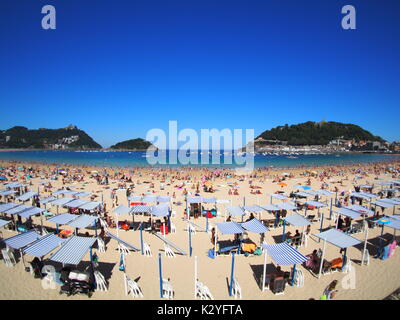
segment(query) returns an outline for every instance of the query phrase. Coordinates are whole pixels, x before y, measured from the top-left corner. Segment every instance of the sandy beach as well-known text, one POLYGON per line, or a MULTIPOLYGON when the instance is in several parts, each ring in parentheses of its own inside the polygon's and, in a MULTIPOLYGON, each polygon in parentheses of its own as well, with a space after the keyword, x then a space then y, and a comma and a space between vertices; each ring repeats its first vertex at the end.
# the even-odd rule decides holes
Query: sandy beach
MULTIPOLYGON (((232 205, 243 205, 244 197, 246 205, 270 204, 270 194, 281 191, 289 195, 295 185, 306 185, 308 178, 312 189, 318 190, 324 182, 328 185, 326 190, 333 191, 337 186, 340 200, 355 189, 354 185, 369 184, 400 179, 400 163, 387 163, 331 167, 284 169, 289 175, 282 181, 283 170, 271 169, 256 169, 251 176, 234 176, 233 171, 226 169, 215 175, 212 170, 197 168, 160 169, 140 168, 109 168, 63 165, 68 174, 66 178, 50 179, 56 165, 32 164, 9 162, 0 162, 2 168, 11 168, 9 180, 28 184, 28 190, 39 191, 42 199, 63 187, 68 187, 73 190, 89 192, 97 196, 94 201, 104 201, 108 214, 113 217, 112 211, 117 205, 110 193, 115 190, 119 205, 128 206, 126 191, 132 184, 131 195, 151 194, 172 196, 172 210, 176 210, 176 217, 170 218, 176 227, 176 233, 170 233, 165 237, 188 253, 188 239, 187 224, 183 218, 185 210, 185 189, 193 196, 196 192, 196 184, 200 185, 200 196, 229 200, 232 205), (91 176, 94 169, 101 175, 107 172, 109 176, 109 185, 101 185, 91 176), (206 194, 201 187, 201 180, 204 176, 212 181, 215 192, 206 194), (40 184, 41 180, 50 180, 52 189, 47 190, 40 184), (236 185, 239 195, 231 195, 232 185, 236 185), (32 177, 28 180, 22 177, 28 171, 32 177), (278 182, 284 182, 287 186, 279 186, 278 182), (183 188, 176 187, 186 182, 183 188), (261 194, 255 194, 254 190, 259 190, 261 194), (345 196, 340 196, 343 191, 345 196)), ((351 259, 355 277, 355 288, 345 288, 349 274, 337 272, 317 278, 302 266, 298 265, 305 277, 303 287, 287 286, 283 295, 275 295, 269 290, 261 292, 258 281, 262 275, 264 256, 251 256, 237 255, 235 262, 235 276, 241 286, 242 298, 252 300, 319 299, 327 285, 334 280, 339 280, 337 299, 352 300, 369 299, 383 299, 400 287, 400 277, 399 271, 400 255, 398 249, 390 259, 383 260, 371 258, 369 266, 360 266, 362 247, 358 246, 347 249, 347 256, 351 259)), ((163 242, 151 233, 143 232, 144 239, 151 247, 152 257, 142 256, 139 251, 126 256, 126 274, 137 281, 146 299, 159 299, 158 252, 162 253, 163 277, 171 280, 175 293, 175 299, 194 299, 194 255, 198 260, 198 277, 210 290, 215 299, 234 299, 229 296, 229 281, 231 269, 231 257, 222 255, 213 260, 207 256, 208 250, 213 248, 210 232, 198 231, 192 237, 193 257, 177 255, 174 259, 165 257, 163 242)), ((13 299, 89 299, 83 295, 68 296, 59 294, 59 289, 43 289, 41 281, 25 270, 20 260, 14 267, 8 267, 0 261, 0 299, 6 300, 13 299)), ((116 241, 112 240, 107 243, 107 250, 103 253, 94 249, 99 258, 99 269, 107 279, 109 286, 107 292, 95 291, 91 299, 133 299, 124 293, 123 272, 119 271, 119 255, 116 241)), ((306 246, 299 247, 299 252, 306 255, 323 246, 313 234, 319 233, 320 223, 315 221, 311 227, 311 235, 306 246)), ((140 248, 140 232, 119 230, 120 238, 140 248)), ((281 242, 282 226, 267 232, 264 241, 269 244, 281 242)), ((376 240, 381 235, 381 227, 368 230, 368 249, 373 253, 376 240)), ((208 219, 212 228, 215 222, 224 222, 225 204, 217 204, 218 218, 208 219)), ((325 258, 331 260, 340 256, 339 248, 327 244, 325 258)), ((329 206, 321 209, 325 217, 323 228, 335 225, 335 221, 329 219, 329 206)), ((248 232, 248 237, 259 246, 260 235, 248 232)), ((3 239, 13 236, 17 232, 1 229, 3 239)), ((190 220, 205 228, 206 219, 202 217, 190 220)), ((82 269, 90 261, 87 253, 78 269, 82 269)), ((274 219, 273 215, 263 211, 261 219, 274 219)), ((270 258, 267 262, 267 271, 276 268, 270 258)), ((135 222, 147 221, 148 217, 134 216, 135 222)), ((391 238, 392 229, 385 229, 384 237, 391 238)), ((363 242, 365 233, 352 235, 363 242)), ((295 233, 297 227, 287 226, 285 230, 295 233)), ((132 216, 126 214, 121 220, 132 221, 132 216)), ((34 224, 40 225, 40 217, 33 217, 34 224)), ((45 221, 43 226, 54 227, 51 223, 45 221)), ((290 266, 283 266, 282 271, 290 271, 290 266)), ((25 255, 25 264, 33 258, 25 255)), ((221 239, 232 239, 234 236, 222 236, 221 239)), ((56 214, 56 208, 51 206, 50 211, 56 214)), ((94 236, 94 230, 89 230, 89 235, 94 236)), ((61 229, 73 229, 63 225, 61 229)), ((59 213, 68 211, 64 207, 59 213)), ((109 229, 115 234, 115 229, 109 229)))

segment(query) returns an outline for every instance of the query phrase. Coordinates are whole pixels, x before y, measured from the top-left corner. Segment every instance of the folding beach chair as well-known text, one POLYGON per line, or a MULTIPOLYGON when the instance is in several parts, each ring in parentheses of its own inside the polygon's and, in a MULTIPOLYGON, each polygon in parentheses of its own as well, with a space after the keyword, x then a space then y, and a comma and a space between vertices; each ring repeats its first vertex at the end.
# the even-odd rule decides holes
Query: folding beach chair
POLYGON ((131 279, 124 273, 125 292, 125 295, 128 295, 130 292, 133 298, 141 297, 144 297, 142 292, 136 281, 135 281, 131 279))
POLYGON ((147 257, 152 257, 152 254, 150 246, 145 242, 143 243, 143 247, 144 255, 147 257))
POLYGON ((174 295, 174 291, 172 286, 168 280, 164 279, 162 281, 163 289, 163 298, 172 299, 173 299, 174 295))
POLYGON ((16 261, 13 252, 8 248, 6 248, 1 250, 4 262, 5 263, 7 267, 14 267, 12 266, 16 265, 16 261))
POLYGON ((108 231, 108 226, 107 224, 103 219, 99 218, 100 223, 101 227, 103 227, 105 231, 109 232, 108 231))
POLYGON ((241 288, 236 278, 233 279, 232 293, 236 300, 238 297, 239 299, 243 299, 242 298, 241 288))
POLYGON ((214 298, 209 290, 207 286, 206 286, 202 283, 198 281, 196 281, 196 297, 198 297, 202 300, 214 300, 214 298))
POLYGON ((164 244, 164 250, 165 256, 167 256, 169 258, 175 258, 175 254, 171 248, 166 244, 164 244))
POLYGON ((170 223, 171 229, 171 231, 170 229, 171 233, 176 233, 176 227, 172 222, 170 223))
POLYGON ((119 243, 118 246, 119 253, 122 253, 124 255, 130 255, 130 251, 129 250, 126 246, 121 243, 119 243))
POLYGON ((103 275, 97 270, 95 270, 94 273, 96 283, 97 287, 96 289, 100 291, 108 291, 107 284, 105 279, 103 275))
POLYGON ((99 236, 97 239, 98 248, 99 252, 105 252, 106 250, 105 243, 99 236))

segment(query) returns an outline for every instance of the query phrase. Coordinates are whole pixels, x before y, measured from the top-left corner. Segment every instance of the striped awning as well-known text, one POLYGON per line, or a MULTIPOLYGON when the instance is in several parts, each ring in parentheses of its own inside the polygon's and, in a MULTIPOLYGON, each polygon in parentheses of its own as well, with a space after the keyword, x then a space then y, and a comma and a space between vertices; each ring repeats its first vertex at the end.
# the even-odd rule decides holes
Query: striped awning
POLYGON ((111 238, 122 244, 128 248, 134 250, 134 251, 138 251, 141 250, 136 247, 126 242, 113 234, 109 232, 107 232, 107 235, 111 238))
POLYGON ((250 212, 260 212, 264 210, 259 206, 255 205, 250 205, 248 206, 243 206, 242 209, 245 210, 249 211, 250 212))
POLYGON ((130 201, 137 202, 141 202, 142 198, 142 196, 132 195, 127 199, 130 201))
POLYGON ((157 196, 151 195, 145 195, 142 199, 141 201, 145 203, 148 203, 157 202, 157 196))
POLYGON ((355 211, 345 208, 339 208, 336 212, 341 215, 349 217, 352 219, 356 219, 360 217, 361 215, 361 214, 355 211))
POLYGON ((280 194, 272 194, 271 197, 272 197, 279 200, 284 200, 288 198, 287 196, 280 194))
POLYGON ((164 217, 169 215, 169 206, 167 204, 163 204, 163 205, 152 206, 151 210, 151 214, 158 217, 164 217))
POLYGON ((363 206, 357 205, 358 204, 355 204, 345 207, 346 208, 357 212, 363 214, 374 215, 374 212, 371 210, 363 206))
POLYGON ((85 192, 79 192, 73 195, 76 197, 85 197, 91 195, 91 193, 85 192))
POLYGON ((123 205, 119 205, 118 207, 113 210, 113 213, 117 215, 128 214, 130 213, 131 209, 132 208, 129 208, 123 205))
POLYGON ((316 191, 316 192, 321 195, 328 196, 330 196, 334 194, 334 193, 331 192, 327 190, 321 189, 319 190, 316 191))
POLYGON ((24 211, 18 214, 22 218, 29 218, 31 216, 36 215, 46 210, 36 207, 31 207, 33 208, 24 211))
POLYGON ((266 204, 268 205, 260 205, 260 209, 261 208, 267 211, 277 211, 281 210, 280 208, 275 205, 271 204, 266 204))
POLYGON ((171 198, 170 196, 158 196, 156 200, 156 202, 161 203, 168 202, 172 199, 171 198))
POLYGON ((47 204, 49 202, 56 200, 56 198, 52 196, 48 197, 45 198, 40 200, 39 202, 42 204, 47 204))
POLYGON ((379 196, 376 194, 369 193, 361 191, 359 192, 362 196, 363 195, 372 199, 373 198, 375 198, 379 196))
POLYGON ((11 209, 6 211, 5 213, 8 214, 18 214, 24 211, 32 208, 32 206, 22 205, 14 207, 11 209))
POLYGON ((18 250, 37 240, 41 237, 39 234, 34 231, 27 231, 29 232, 22 233, 6 239, 3 241, 7 244, 6 245, 14 249, 18 250))
POLYGON ((248 231, 261 234, 266 232, 270 230, 269 229, 263 225, 260 221, 255 218, 254 218, 251 220, 240 224, 242 228, 243 228, 248 231))
POLYGON ((378 200, 379 201, 375 201, 371 202, 371 204, 379 206, 383 208, 390 208, 394 207, 394 204, 378 200))
POLYGON ((86 228, 89 226, 93 226, 95 222, 98 218, 97 216, 88 215, 86 214, 82 214, 77 218, 72 221, 66 224, 74 228, 86 228))
POLYGON ((296 213, 293 213, 293 214, 284 218, 284 221, 294 226, 306 226, 311 225, 311 222, 307 219, 300 215, 296 213))
POLYGON ((216 223, 216 225, 219 231, 223 234, 240 234, 244 232, 245 231, 238 223, 234 222, 224 222, 220 223, 216 223))
POLYGON ((6 225, 12 221, 9 220, 4 220, 0 219, 0 228, 6 225))
POLYGON ((395 198, 382 198, 384 199, 379 199, 379 201, 395 205, 400 205, 400 199, 395 200, 397 199, 395 198))
POLYGON ((65 264, 78 265, 84 257, 87 252, 93 245, 97 240, 97 238, 85 237, 73 236, 64 243, 63 246, 50 257, 49 260, 65 264))
POLYGON ((64 214, 59 214, 49 218, 47 221, 60 225, 66 224, 79 217, 76 215, 71 214, 67 213, 62 213, 64 214))
POLYGON ((25 193, 20 196, 16 198, 16 200, 21 201, 26 201, 32 198, 33 197, 38 195, 38 193, 36 192, 27 192, 25 193))
POLYGON ((11 189, 12 188, 16 188, 23 187, 26 185, 17 182, 14 182, 10 183, 3 185, 7 188, 11 189))
POLYGON ((239 206, 227 206, 226 208, 229 214, 229 215, 234 216, 241 216, 245 215, 245 213, 241 207, 239 206))
POLYGON ((0 196, 6 196, 16 193, 16 191, 12 190, 1 190, 0 192, 0 196))
POLYGON ((88 202, 79 207, 79 209, 88 210, 90 211, 95 209, 99 207, 102 204, 99 202, 92 201, 88 202))
POLYGON ((294 195, 303 197, 307 197, 305 198, 312 196, 311 194, 304 192, 297 192, 295 193, 294 194, 294 195))
POLYGON ((28 254, 32 256, 37 257, 39 258, 44 256, 52 251, 58 247, 67 240, 63 239, 53 234, 47 234, 38 240, 34 242, 28 246, 23 250, 24 254, 28 254))
POLYGON ((297 210, 297 207, 294 205, 288 202, 282 202, 275 204, 279 209, 284 210, 297 210))
POLYGON ((326 207, 326 204, 318 201, 306 201, 306 204, 309 206, 313 206, 317 208, 326 207))
POLYGON ((63 206, 68 203, 74 200, 75 199, 66 197, 64 198, 60 198, 56 200, 50 202, 51 205, 62 206, 63 206))
POLYGON ((278 244, 269 244, 263 243, 262 247, 265 251, 277 265, 285 266, 289 265, 293 265, 297 264, 302 263, 309 259, 303 255, 294 248, 287 243, 283 242, 278 244))
POLYGON ((203 198, 199 196, 194 196, 196 197, 187 197, 187 203, 191 204, 192 203, 201 203, 203 202, 203 198))
POLYGON ((217 201, 218 200, 214 197, 208 198, 203 197, 202 200, 203 203, 216 203, 217 201))
POLYGON ((89 202, 90 201, 85 201, 78 199, 76 199, 72 201, 65 204, 66 207, 73 208, 78 208, 89 202))
POLYGON ((150 213, 152 211, 151 206, 143 205, 136 205, 131 207, 129 212, 132 213, 150 213))
POLYGON ((11 203, 8 203, 0 204, 0 213, 2 213, 15 207, 19 206, 19 204, 13 203, 9 202, 11 203))
POLYGON ((332 244, 340 248, 345 248, 357 245, 361 243, 359 240, 344 233, 343 232, 333 228, 330 229, 321 233, 315 234, 315 236, 332 244))

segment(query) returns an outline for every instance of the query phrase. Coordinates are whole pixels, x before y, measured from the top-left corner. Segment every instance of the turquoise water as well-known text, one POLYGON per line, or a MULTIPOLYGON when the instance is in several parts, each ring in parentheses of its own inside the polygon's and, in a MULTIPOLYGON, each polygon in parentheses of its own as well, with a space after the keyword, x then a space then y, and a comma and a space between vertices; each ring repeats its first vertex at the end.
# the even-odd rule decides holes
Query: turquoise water
MULTIPOLYGON (((91 152, 59 151, 44 151, 20 151, 0 152, 0 160, 11 160, 29 162, 87 165, 91 166, 134 167, 149 166, 144 152, 124 152, 126 151, 110 152, 99 151, 91 152)), ((294 159, 287 158, 287 155, 266 155, 258 154, 254 156, 254 167, 283 167, 317 166, 366 163, 389 161, 400 161, 400 155, 368 154, 352 154, 346 154, 306 155, 299 155, 294 159)), ((209 167, 219 167, 223 166, 228 167, 237 166, 228 163, 220 165, 216 164, 202 165, 209 167)), ((184 166, 181 164, 168 164, 164 165, 156 165, 157 167, 164 166, 184 166)), ((224 159, 223 155, 221 152, 221 163, 224 159)), ((196 156, 200 159, 200 153, 196 156)), ((189 166, 197 166, 190 163, 189 166)), ((169 156, 167 152, 167 160, 169 156)))

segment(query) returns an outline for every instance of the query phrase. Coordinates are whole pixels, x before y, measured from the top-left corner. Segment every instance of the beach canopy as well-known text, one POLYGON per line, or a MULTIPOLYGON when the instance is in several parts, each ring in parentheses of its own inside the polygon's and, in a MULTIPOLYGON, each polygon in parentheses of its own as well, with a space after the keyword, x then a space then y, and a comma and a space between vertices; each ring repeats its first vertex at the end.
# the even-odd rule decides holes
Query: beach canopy
POLYGON ((228 211, 229 215, 234 216, 241 216, 245 215, 245 213, 241 207, 239 206, 227 206, 226 209, 228 211))
POLYGON ((293 194, 299 196, 303 197, 307 197, 305 198, 312 196, 311 194, 304 192, 297 192, 293 194))
POLYGON ((300 215, 296 213, 293 213, 293 214, 283 219, 284 221, 294 226, 306 226, 311 225, 311 222, 307 219, 300 215))
POLYGON ((0 212, 2 213, 7 211, 15 207, 19 206, 19 204, 13 203, 9 202, 11 203, 8 203, 0 204, 0 212))
POLYGON ((209 198, 204 198, 203 196, 202 201, 204 203, 216 203, 217 201, 217 199, 213 197, 209 198))
POLYGON ((51 252, 65 242, 66 240, 59 237, 54 234, 47 234, 38 240, 34 242, 25 248, 23 251, 24 254, 28 254, 32 256, 40 258, 51 252))
POLYGON ((62 195, 74 195, 78 193, 80 193, 75 191, 62 189, 60 190, 59 190, 53 193, 53 196, 62 195))
POLYGON ((109 232, 107 232, 107 235, 111 238, 115 240, 119 243, 123 244, 126 247, 135 251, 137 251, 141 250, 132 245, 126 242, 113 234, 109 232))
POLYGON ((4 185, 7 189, 16 188, 22 187, 26 186, 17 182, 13 182, 11 183, 6 184, 4 185))
POLYGON ((312 206, 317 208, 326 207, 326 204, 318 201, 307 201, 305 202, 308 206, 312 206))
POLYGON ((169 215, 169 206, 167 204, 163 204, 163 205, 152 206, 151 213, 153 215, 159 217, 165 217, 169 215))
POLYGON ((6 196, 16 193, 16 191, 12 190, 1 190, 0 192, 0 196, 6 196))
POLYGON ((131 201, 136 202, 140 202, 142 198, 142 196, 132 195, 130 196, 129 196, 128 200, 131 201))
POLYGON ((62 213, 64 214, 59 214, 49 218, 47 221, 60 225, 66 224, 79 217, 77 215, 66 213, 62 213))
POLYGON ((280 211, 281 209, 275 205, 271 204, 267 205, 260 205, 259 207, 265 210, 266 211, 280 211))
POLYGON ((72 201, 65 204, 66 207, 73 208, 78 208, 87 203, 89 201, 85 201, 78 199, 76 199, 72 201))
POLYGON ((332 244, 340 248, 345 248, 357 245, 361 243, 359 240, 340 231, 336 229, 333 228, 326 231, 316 234, 315 235, 315 236, 332 244))
POLYGON ((260 212, 264 210, 259 206, 255 205, 251 205, 249 206, 243 206, 242 209, 245 210, 252 212, 260 212))
POLYGON ((36 192, 27 192, 25 193, 20 196, 16 198, 16 200, 21 201, 26 201, 32 198, 33 197, 38 195, 38 193, 36 192))
POLYGON ((172 199, 171 198, 170 196, 158 196, 156 199, 157 202, 160 203, 168 202, 172 199))
POLYGON ((46 210, 36 207, 31 207, 31 208, 22 212, 18 214, 21 218, 29 218, 31 216, 36 215, 41 213, 46 210))
POLYGON ((280 194, 272 194, 271 197, 272 197, 279 200, 284 200, 288 198, 287 196, 280 194))
POLYGON ((123 205, 119 205, 118 207, 113 210, 113 213, 117 215, 128 214, 130 213, 131 209, 132 208, 129 208, 123 205))
POLYGON ((157 202, 157 196, 153 195, 145 195, 142 199, 141 201, 145 203, 157 202))
POLYGON ((383 208, 390 208, 394 207, 394 204, 391 203, 378 200, 377 201, 371 202, 373 204, 379 206, 383 208))
POLYGON ((79 209, 86 210, 90 211, 95 209, 101 206, 101 203, 99 202, 93 201, 89 201, 91 202, 88 202, 79 207, 79 209))
POLYGON ((340 208, 335 212, 337 213, 344 216, 348 217, 352 219, 356 219, 360 217, 361 215, 361 214, 357 212, 350 209, 344 208, 340 208))
POLYGON ((268 244, 264 243, 262 246, 263 250, 268 254, 277 265, 285 266, 298 264, 299 263, 303 263, 309 259, 303 255, 294 248, 287 243, 283 242, 278 244, 268 244))
POLYGON ((82 214, 77 218, 67 223, 66 224, 72 227, 77 228, 85 228, 89 226, 93 226, 95 222, 98 218, 97 216, 88 215, 86 214, 82 214))
POLYGON ((251 220, 240 224, 242 228, 243 228, 248 231, 261 234, 266 232, 270 230, 269 229, 263 225, 260 221, 255 218, 254 218, 251 220))
POLYGON ((297 207, 294 205, 288 202, 279 202, 281 203, 277 203, 276 205, 279 209, 284 210, 297 210, 297 207))
POLYGON ((132 214, 135 213, 151 213, 152 209, 151 206, 143 205, 136 205, 131 207, 129 212, 132 214))
POLYGON ((328 196, 334 195, 333 194, 333 193, 327 190, 321 189, 319 190, 316 191, 316 192, 321 195, 328 196))
POLYGON ((14 207, 11 209, 6 211, 5 213, 10 214, 18 214, 28 209, 31 209, 32 207, 33 206, 21 205, 19 206, 14 207))
POLYGON ((93 245, 97 240, 97 238, 74 236, 66 241, 61 248, 52 255, 49 260, 57 262, 64 264, 78 265, 83 258, 87 252, 93 245))
POLYGON ((395 205, 400 205, 400 199, 398 198, 385 198, 377 200, 379 201, 395 205))
POLYGON ((346 208, 357 212, 362 214, 373 215, 374 213, 373 211, 363 206, 357 205, 358 204, 355 204, 345 207, 346 208))
POLYGON ((79 193, 75 193, 74 196, 77 197, 85 197, 91 195, 91 193, 85 192, 77 192, 79 193))
POLYGON ((64 198, 60 198, 50 202, 51 205, 62 206, 63 206, 70 202, 74 200, 75 199, 71 198, 66 197, 64 198))
POLYGON ((234 222, 223 222, 221 223, 216 223, 216 225, 219 231, 223 234, 241 234, 245 231, 238 223, 234 222))
POLYGON ((39 234, 34 231, 29 231, 24 233, 18 234, 9 238, 5 239, 4 241, 7 246, 17 250, 22 248, 33 242, 37 240, 41 237, 39 234))
POLYGON ((40 200, 39 202, 42 204, 47 204, 49 202, 56 200, 56 198, 52 196, 48 197, 45 198, 40 200))
POLYGON ((12 221, 9 220, 4 220, 0 219, 0 228, 6 225, 12 221))
POLYGON ((196 197, 187 197, 187 203, 201 203, 203 202, 203 198, 199 196, 194 196, 196 197))

